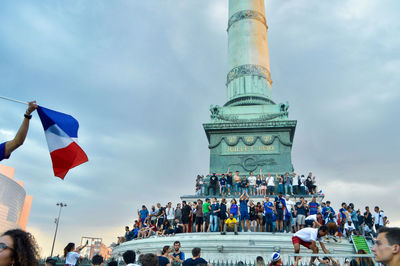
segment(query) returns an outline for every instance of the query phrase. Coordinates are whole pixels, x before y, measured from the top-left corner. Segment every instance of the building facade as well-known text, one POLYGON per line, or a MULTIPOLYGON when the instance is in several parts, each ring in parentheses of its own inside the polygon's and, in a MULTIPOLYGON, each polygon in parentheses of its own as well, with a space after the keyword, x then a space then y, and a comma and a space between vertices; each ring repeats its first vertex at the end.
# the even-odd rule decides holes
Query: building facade
POLYGON ((2 165, 0 165, 0 233, 4 232, 10 229, 19 228, 25 230, 28 220, 31 206, 32 202, 32 196, 26 195, 23 182, 14 179, 15 169, 13 168, 2 165))

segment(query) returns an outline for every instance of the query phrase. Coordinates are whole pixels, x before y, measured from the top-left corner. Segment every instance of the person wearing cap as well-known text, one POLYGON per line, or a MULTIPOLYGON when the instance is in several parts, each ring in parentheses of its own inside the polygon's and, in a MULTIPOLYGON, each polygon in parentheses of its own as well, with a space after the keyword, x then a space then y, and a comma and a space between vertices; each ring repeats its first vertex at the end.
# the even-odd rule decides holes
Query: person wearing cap
POLYGON ((15 150, 23 144, 26 138, 29 127, 29 121, 32 117, 31 113, 35 111, 38 107, 36 104, 36 101, 31 101, 33 102, 29 102, 28 107, 24 115, 24 118, 22 123, 18 131, 13 139, 2 143, 0 145, 0 162, 4 159, 8 159, 13 151, 15 150))
MULTIPOLYGON (((294 253, 300 253, 300 244, 307 248, 312 250, 312 253, 317 254, 319 250, 316 243, 318 241, 321 247, 325 254, 327 254, 330 252, 326 248, 323 242, 323 236, 327 235, 328 231, 326 226, 322 226, 319 228, 304 228, 295 233, 292 238, 292 242, 294 247, 294 253)), ((295 257, 295 264, 296 266, 301 258, 299 257, 295 257)), ((314 261, 315 261, 316 257, 312 257, 310 261, 310 265, 313 265, 314 261)))
POLYGON ((269 265, 270 266, 283 266, 283 264, 281 260, 280 253, 278 252, 274 252, 271 256, 271 261, 269 265))

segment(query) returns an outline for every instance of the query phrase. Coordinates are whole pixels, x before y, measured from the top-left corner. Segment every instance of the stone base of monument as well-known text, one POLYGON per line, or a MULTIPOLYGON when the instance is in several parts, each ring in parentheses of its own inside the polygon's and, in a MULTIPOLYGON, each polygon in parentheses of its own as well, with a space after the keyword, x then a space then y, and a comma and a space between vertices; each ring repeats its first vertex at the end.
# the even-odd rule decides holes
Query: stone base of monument
MULTIPOLYGON (((201 257, 214 264, 230 262, 236 263, 239 261, 247 262, 248 265, 254 262, 257 256, 262 256, 264 260, 269 262, 272 253, 279 250, 283 261, 284 265, 291 259, 288 255, 294 252, 291 233, 275 233, 253 232, 239 232, 238 236, 230 232, 225 235, 218 233, 209 233, 194 233, 178 234, 174 236, 166 237, 152 237, 147 239, 135 240, 123 243, 113 249, 113 257, 120 257, 127 250, 134 250, 137 255, 148 253, 160 253, 163 247, 168 245, 172 248, 175 241, 181 241, 181 249, 185 254, 186 259, 191 257, 191 250, 195 247, 201 247, 201 257)), ((354 247, 348 240, 344 239, 342 243, 336 243, 331 238, 330 242, 325 242, 325 245, 330 252, 334 254, 349 255, 354 254, 354 247)), ((305 247, 301 247, 301 253, 311 254, 310 250, 306 249, 305 247)), ((309 262, 309 258, 302 258, 303 263, 309 262)), ((340 261, 345 259, 341 257, 340 261)))

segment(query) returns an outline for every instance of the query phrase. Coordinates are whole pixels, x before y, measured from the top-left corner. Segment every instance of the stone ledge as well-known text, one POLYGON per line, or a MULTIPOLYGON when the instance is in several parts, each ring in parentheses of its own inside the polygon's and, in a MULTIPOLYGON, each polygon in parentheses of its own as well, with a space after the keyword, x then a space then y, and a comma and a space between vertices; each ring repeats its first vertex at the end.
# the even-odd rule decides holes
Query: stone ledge
MULTIPOLYGON (((258 256, 262 256, 267 259, 275 250, 279 249, 283 258, 288 254, 293 253, 292 234, 282 233, 239 232, 239 234, 227 233, 227 235, 222 235, 219 233, 192 233, 180 234, 168 237, 154 237, 146 239, 134 240, 124 243, 114 248, 113 252, 114 256, 121 256, 127 250, 134 250, 137 254, 152 253, 160 252, 164 245, 168 245, 172 246, 175 240, 181 242, 181 250, 186 253, 186 257, 190 256, 192 248, 199 247, 202 249, 202 257, 208 260, 246 260, 253 261, 258 256)), ((331 253, 350 254, 354 254, 354 249, 353 245, 344 239, 342 243, 336 243, 332 241, 324 244, 331 253)), ((302 248, 300 252, 311 253, 307 248, 302 248)))

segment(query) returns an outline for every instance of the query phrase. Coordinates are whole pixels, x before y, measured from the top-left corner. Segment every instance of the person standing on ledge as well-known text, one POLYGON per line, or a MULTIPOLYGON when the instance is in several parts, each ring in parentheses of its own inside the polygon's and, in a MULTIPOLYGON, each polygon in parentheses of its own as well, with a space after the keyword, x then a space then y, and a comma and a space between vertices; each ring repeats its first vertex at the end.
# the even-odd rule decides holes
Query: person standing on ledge
POLYGON ((388 266, 395 266, 400 265, 400 228, 395 228, 383 227, 379 229, 377 238, 373 247, 372 250, 375 256, 375 261, 383 263, 388 266))
POLYGON ((28 108, 25 113, 23 121, 16 135, 12 140, 4 142, 0 144, 0 162, 4 159, 8 159, 13 151, 15 150, 23 144, 27 135, 27 134, 29 127, 29 121, 32 117, 31 113, 37 109, 36 101, 32 101, 28 103, 28 108))

